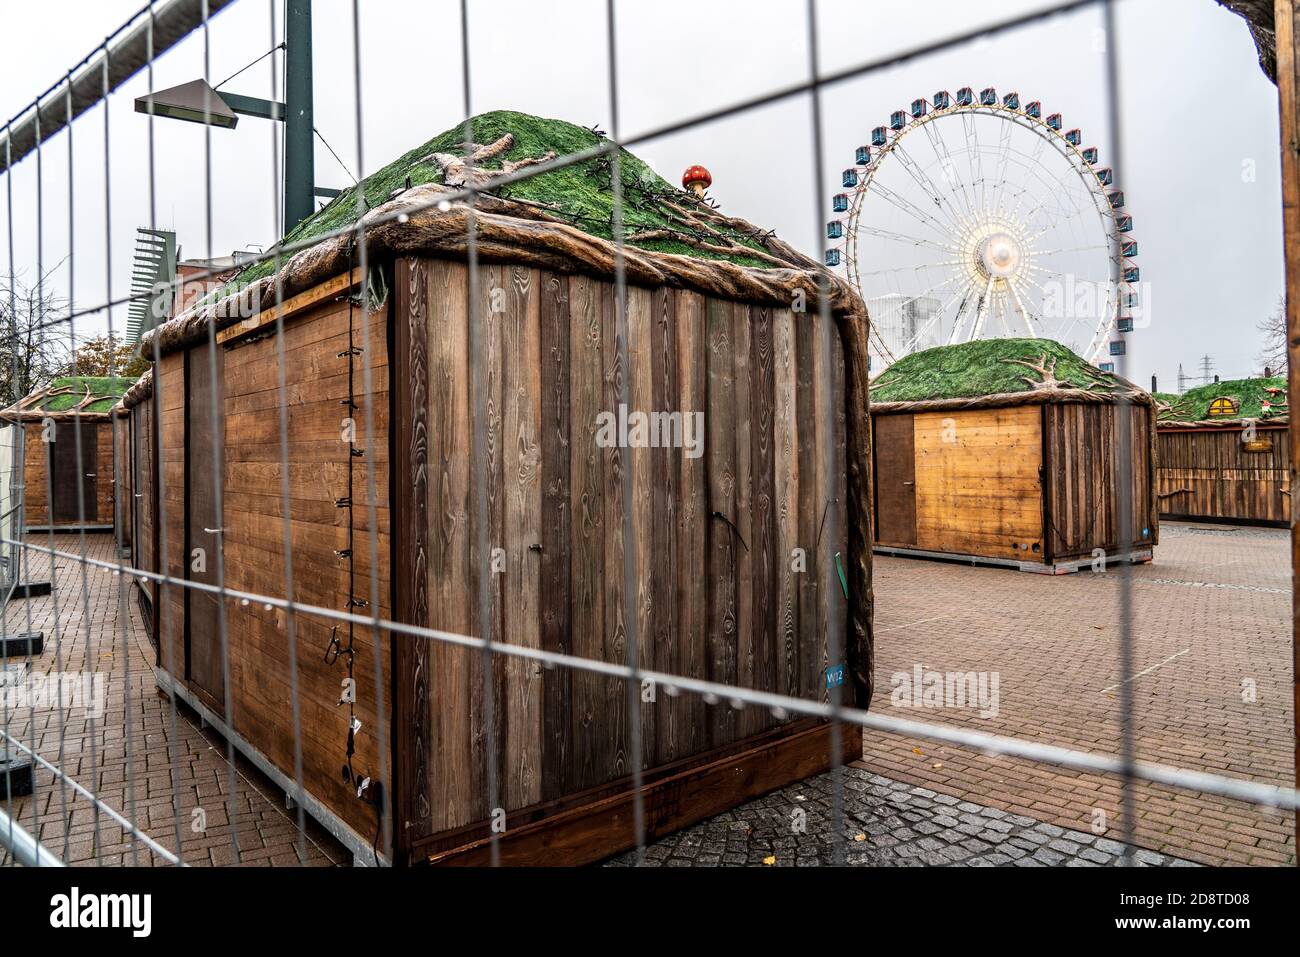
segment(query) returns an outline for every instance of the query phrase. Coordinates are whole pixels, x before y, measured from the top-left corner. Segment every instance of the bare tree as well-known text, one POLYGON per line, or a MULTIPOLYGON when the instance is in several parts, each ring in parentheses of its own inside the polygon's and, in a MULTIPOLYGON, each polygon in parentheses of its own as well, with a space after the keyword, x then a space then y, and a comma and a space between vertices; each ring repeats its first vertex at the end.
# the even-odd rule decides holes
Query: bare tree
POLYGON ((1284 297, 1279 296, 1277 307, 1273 313, 1256 325, 1264 338, 1264 345, 1259 355, 1260 362, 1275 375, 1285 375, 1287 367, 1287 319, 1284 297))
POLYGON ((67 300, 52 294, 40 284, 31 287, 16 279, 11 285, 8 277, 0 277, 0 402, 6 407, 66 371, 71 360, 71 334, 68 322, 62 321, 69 313, 67 300))

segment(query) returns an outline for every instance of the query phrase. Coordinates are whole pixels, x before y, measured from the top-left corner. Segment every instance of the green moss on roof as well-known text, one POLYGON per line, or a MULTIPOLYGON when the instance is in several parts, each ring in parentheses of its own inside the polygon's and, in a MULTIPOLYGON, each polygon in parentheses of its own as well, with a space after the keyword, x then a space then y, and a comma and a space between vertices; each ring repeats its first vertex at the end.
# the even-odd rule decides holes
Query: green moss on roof
POLYGON ((48 388, 50 392, 60 392, 41 403, 41 410, 51 412, 67 411, 78 405, 85 398, 87 387, 96 399, 81 408, 81 412, 109 412, 115 403, 136 380, 125 377, 105 377, 69 376, 55 379, 48 388), (66 389, 72 390, 67 392, 60 391, 66 389))
POLYGON ((1161 408, 1157 420, 1190 422, 1207 420, 1209 407, 1213 400, 1220 397, 1230 397, 1239 403, 1238 413, 1233 418, 1263 418, 1262 401, 1268 397, 1273 407, 1270 414, 1274 416, 1286 413, 1286 379, 1282 377, 1259 377, 1213 383, 1191 389, 1181 395, 1158 394, 1157 399, 1169 408, 1161 408), (1270 395, 1268 389, 1281 390, 1270 395))
MULTIPOLYGON (((464 126, 459 124, 416 147, 339 196, 295 228, 284 239, 287 244, 322 236, 357 222, 357 199, 363 191, 368 210, 387 202, 394 191, 406 187, 443 182, 442 169, 429 157, 436 152, 463 155, 464 126)), ((519 180, 496 191, 494 195, 548 205, 550 213, 600 238, 612 238, 610 219, 614 205, 610 157, 602 156, 519 180)), ((515 137, 512 148, 483 168, 498 169, 502 160, 514 162, 543 156, 550 150, 561 156, 593 148, 603 140, 596 132, 568 122, 509 111, 496 111, 477 115, 471 120, 474 143, 490 144, 508 133, 515 137)), ((621 177, 624 184, 624 235, 640 230, 674 227, 662 198, 684 195, 626 149, 620 152, 621 177)), ((634 244, 645 249, 713 259, 726 259, 747 266, 770 267, 771 263, 743 256, 725 256, 674 241, 650 240, 634 244)), ((240 286, 274 272, 274 260, 253 265, 235 280, 240 286)), ((761 250, 760 244, 750 236, 738 234, 729 237, 739 244, 761 250)))
POLYGON ((878 376, 871 387, 871 402, 918 401, 978 397, 988 395, 1029 391, 1043 379, 1033 366, 1049 367, 1056 380, 1075 388, 1104 392, 1114 391, 1120 380, 1088 363, 1065 346, 1045 338, 1002 338, 974 341, 924 350, 901 359, 878 376))

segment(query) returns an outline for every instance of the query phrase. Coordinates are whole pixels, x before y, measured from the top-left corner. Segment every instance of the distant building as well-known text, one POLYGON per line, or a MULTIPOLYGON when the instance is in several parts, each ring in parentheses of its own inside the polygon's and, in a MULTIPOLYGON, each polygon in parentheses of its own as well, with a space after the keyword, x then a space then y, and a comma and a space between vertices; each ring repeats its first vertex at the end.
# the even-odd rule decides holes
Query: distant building
MULTIPOLYGON (((869 299, 866 303, 872 326, 895 360, 908 353, 938 346, 941 342, 941 320, 937 318, 942 307, 938 299, 927 297, 911 297, 899 294, 890 294, 869 299)), ((874 368, 883 369, 891 361, 886 357, 876 357, 878 361, 873 363, 874 368)))
POLYGON ((174 232, 139 228, 133 265, 132 286, 132 301, 128 313, 127 340, 133 344, 138 342, 143 334, 169 318, 180 314, 208 293, 223 286, 259 254, 253 252, 237 251, 228 256, 206 259, 181 259, 174 232))
POLYGON ((168 317, 168 302, 175 276, 177 250, 175 232, 156 230, 141 227, 137 229, 136 247, 132 265, 131 302, 128 310, 127 341, 131 344, 137 343, 143 334, 168 317))
POLYGON ((224 286, 249 262, 256 258, 256 254, 237 252, 232 255, 205 260, 201 259, 181 260, 176 265, 177 282, 175 299, 171 315, 179 315, 209 292, 224 286))

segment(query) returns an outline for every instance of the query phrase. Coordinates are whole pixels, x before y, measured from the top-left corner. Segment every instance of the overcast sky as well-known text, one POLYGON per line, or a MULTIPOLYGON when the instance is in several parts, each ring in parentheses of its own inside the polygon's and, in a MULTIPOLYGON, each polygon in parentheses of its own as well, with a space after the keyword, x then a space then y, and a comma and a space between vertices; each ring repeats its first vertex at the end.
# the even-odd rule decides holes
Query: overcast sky
MULTIPOLYGON (((1145 385, 1155 372, 1163 389, 1172 389, 1180 362, 1191 376, 1207 353, 1225 379, 1258 371, 1259 321, 1272 310, 1283 287, 1277 92, 1260 71, 1246 25, 1210 0, 1124 0, 1119 5, 1123 154, 1116 166, 1134 220, 1152 325, 1129 336, 1128 374, 1145 385)), ((633 147, 671 181, 692 162, 709 166, 722 210, 759 223, 814 254, 841 171, 888 113, 938 89, 992 86, 1041 101, 1114 163, 1106 106, 1100 6, 840 84, 823 92, 826 196, 815 195, 810 104, 800 97, 633 147)), ((351 0, 315 0, 315 124, 349 169, 317 144, 317 182, 341 187, 461 120, 464 112, 458 0, 361 0, 361 81, 364 121, 358 150, 351 0)), ((619 128, 624 138, 809 77, 804 0, 618 0, 619 128)), ((603 0, 470 0, 471 110, 514 109, 614 130, 608 89, 603 0)), ((272 123, 244 118, 236 131, 212 131, 212 206, 205 204, 204 129, 194 124, 156 121, 155 225, 176 231, 186 256, 222 255, 275 241, 272 123)), ((111 275, 105 253, 104 114, 98 107, 73 124, 74 257, 54 271, 51 282, 83 308, 128 291, 135 227, 150 225, 147 123, 132 103, 149 88, 143 71, 110 99, 111 275)), ((0 0, 0 120, 14 115, 140 7, 142 0, 0 0)), ((1044 1, 820 0, 821 69, 830 72, 1044 5, 1044 1)), ((271 0, 240 0, 209 24, 210 76, 217 83, 271 48, 271 0)), ((42 148, 42 258, 47 270, 68 256, 68 134, 60 133, 42 148)), ((14 254, 19 274, 30 280, 37 273, 37 160, 31 155, 13 169, 14 254)), ((200 32, 164 55, 154 67, 156 90, 203 75, 204 40, 200 32)), ((225 88, 250 95, 270 95, 268 59, 225 88)), ((103 316, 81 323, 78 337, 105 327, 103 316)), ((0 267, 8 268, 8 242, 0 228, 0 267)), ((125 324, 125 310, 114 310, 114 326, 125 324)), ((0 217, 8 213, 0 182, 0 217)))

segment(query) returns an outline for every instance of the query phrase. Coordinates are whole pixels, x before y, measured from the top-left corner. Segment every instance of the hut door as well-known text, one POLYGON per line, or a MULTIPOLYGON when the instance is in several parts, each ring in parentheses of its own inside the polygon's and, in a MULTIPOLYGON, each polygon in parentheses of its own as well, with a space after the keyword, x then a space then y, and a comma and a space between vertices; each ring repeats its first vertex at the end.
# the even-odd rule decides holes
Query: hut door
POLYGON ((54 524, 77 523, 83 520, 88 524, 96 522, 96 479, 97 423, 60 422, 56 427, 55 441, 50 445, 52 498, 50 521, 54 524), (78 468, 78 429, 80 434, 80 447, 81 469, 78 468))
POLYGON ((917 538, 914 432, 913 415, 882 415, 875 418, 876 502, 876 540, 882 544, 915 545, 917 538))
MULTIPOLYGON (((221 517, 217 509, 217 449, 224 446, 224 419, 220 391, 224 350, 216 348, 217 378, 213 379, 209 346, 203 345, 190 350, 186 356, 186 459, 187 579, 215 586, 222 546, 221 517), (217 428, 214 433, 212 414, 215 405, 219 411, 217 428)), ((224 698, 221 636, 219 630, 219 598, 211 592, 186 588, 188 680, 206 695, 219 712, 224 698)))

